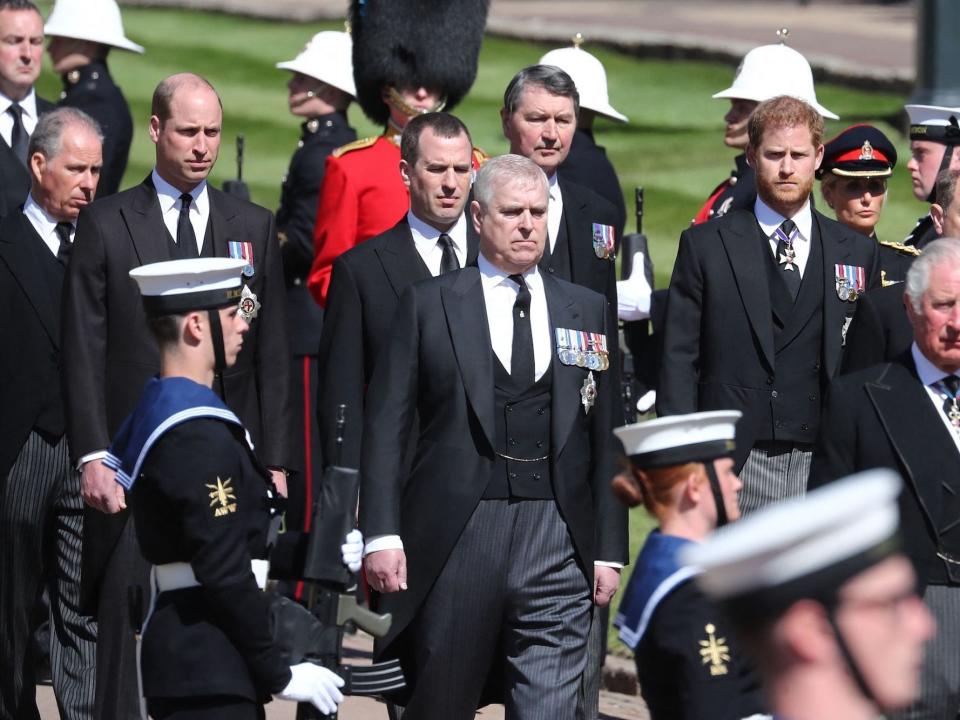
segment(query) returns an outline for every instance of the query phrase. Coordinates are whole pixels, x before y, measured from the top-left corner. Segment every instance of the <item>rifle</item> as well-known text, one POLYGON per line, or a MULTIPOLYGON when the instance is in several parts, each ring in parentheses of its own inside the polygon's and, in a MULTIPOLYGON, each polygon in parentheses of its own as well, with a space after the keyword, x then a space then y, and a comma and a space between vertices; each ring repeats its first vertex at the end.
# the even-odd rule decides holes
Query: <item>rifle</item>
POLYGON ((243 180, 244 148, 244 136, 242 134, 236 136, 236 149, 237 179, 225 181, 223 188, 224 192, 230 195, 249 201, 250 199, 250 192, 248 186, 243 180))
MULTIPOLYGON (((311 618, 309 624, 305 621, 284 633, 289 637, 291 632, 297 647, 292 650, 292 664, 306 660, 330 668, 345 680, 343 695, 376 695, 405 688, 405 681, 398 659, 365 666, 342 665, 342 643, 345 624, 352 623, 376 637, 383 637, 389 630, 392 620, 389 614, 378 614, 358 604, 356 596, 356 578, 342 563, 340 547, 346 534, 355 527, 355 511, 359 488, 358 470, 337 465, 325 468, 319 495, 314 507, 301 576, 305 584, 306 608, 301 607, 290 601, 286 602, 311 618)), ((340 460, 346 421, 346 405, 340 405, 337 410, 337 462, 340 460)), ((312 720, 325 717, 312 704, 298 703, 296 720, 312 720)))

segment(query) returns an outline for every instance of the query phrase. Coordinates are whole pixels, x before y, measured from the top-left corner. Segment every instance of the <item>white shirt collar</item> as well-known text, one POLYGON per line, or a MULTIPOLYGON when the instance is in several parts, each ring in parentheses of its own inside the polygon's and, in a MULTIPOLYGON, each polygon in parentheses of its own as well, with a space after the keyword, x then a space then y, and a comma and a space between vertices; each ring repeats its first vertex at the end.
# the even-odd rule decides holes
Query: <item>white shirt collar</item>
MULTIPOLYGON (((548 177, 548 187, 550 195, 554 195, 554 191, 558 189, 558 183, 559 173, 555 172, 552 176, 548 177)), ((557 193, 558 198, 560 193, 557 193)))
MULTIPOLYGON (((771 236, 786 218, 771 208, 758 196, 755 203, 754 213, 767 238, 771 236)), ((809 197, 801 209, 791 217, 797 227, 801 239, 810 241, 812 231, 812 215, 809 197)))
MULTIPOLYGON (((151 177, 160 203, 162 213, 166 215, 171 209, 177 206, 182 192, 163 179, 154 167, 151 177)), ((203 180, 188 193, 192 196, 191 212, 196 211, 205 216, 209 209, 209 197, 206 180, 203 180)))
MULTIPOLYGON (((441 231, 417 217, 410 209, 407 214, 407 220, 416 246, 434 246, 439 238, 441 231)), ((466 247, 466 233, 467 229, 465 213, 461 213, 456 223, 447 233, 451 239, 457 252, 466 247)))
POLYGON ((930 386, 943 379, 951 374, 936 367, 922 352, 915 341, 911 347, 911 351, 916 367, 919 379, 926 386, 930 386))
MULTIPOLYGON (((495 266, 480 253, 477 259, 478 264, 484 289, 492 288, 507 282, 511 288, 518 288, 517 284, 511 279, 509 273, 495 266)), ((542 278, 539 273, 538 266, 535 264, 522 274, 526 283, 529 288, 537 287, 538 288, 542 286, 542 278)))
MULTIPOLYGON (((33 119, 37 119, 36 94, 32 87, 27 96, 22 100, 19 103, 25 115, 33 119)), ((8 108, 12 105, 14 101, 0 92, 0 114, 7 112, 8 108)))

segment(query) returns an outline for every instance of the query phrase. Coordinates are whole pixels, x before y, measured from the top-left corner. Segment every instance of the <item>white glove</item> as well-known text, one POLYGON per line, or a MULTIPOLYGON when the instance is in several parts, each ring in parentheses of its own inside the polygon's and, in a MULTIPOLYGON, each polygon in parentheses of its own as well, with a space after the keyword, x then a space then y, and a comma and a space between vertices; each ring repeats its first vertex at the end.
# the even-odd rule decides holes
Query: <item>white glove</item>
POLYGON ((291 674, 291 679, 287 686, 275 697, 279 699, 298 702, 309 702, 324 714, 330 715, 336 712, 339 704, 343 701, 343 696, 339 689, 344 685, 344 680, 327 668, 307 662, 290 666, 291 674))
POLYGON ((625 321, 632 321, 648 319, 650 312, 652 289, 646 278, 644 270, 644 254, 639 251, 634 253, 632 269, 630 276, 627 280, 617 282, 618 308, 618 318, 625 321))
POLYGON ((353 574, 360 570, 362 563, 362 557, 364 546, 362 532, 358 529, 353 529, 344 537, 344 542, 341 546, 342 562, 353 574))

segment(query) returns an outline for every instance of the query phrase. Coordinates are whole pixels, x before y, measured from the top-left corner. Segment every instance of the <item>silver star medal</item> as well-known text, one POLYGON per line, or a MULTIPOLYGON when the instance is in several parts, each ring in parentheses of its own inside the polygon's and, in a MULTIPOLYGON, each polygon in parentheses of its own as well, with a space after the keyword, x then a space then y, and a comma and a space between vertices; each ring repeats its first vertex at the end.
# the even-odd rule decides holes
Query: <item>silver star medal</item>
POLYGON ((239 304, 239 309, 238 314, 245 320, 249 322, 256 318, 261 305, 258 300, 256 294, 252 292, 248 286, 244 286, 239 304))
POLYGON ((581 400, 586 415, 589 413, 590 409, 594 404, 597 396, 597 388, 593 372, 590 371, 580 390, 581 400))

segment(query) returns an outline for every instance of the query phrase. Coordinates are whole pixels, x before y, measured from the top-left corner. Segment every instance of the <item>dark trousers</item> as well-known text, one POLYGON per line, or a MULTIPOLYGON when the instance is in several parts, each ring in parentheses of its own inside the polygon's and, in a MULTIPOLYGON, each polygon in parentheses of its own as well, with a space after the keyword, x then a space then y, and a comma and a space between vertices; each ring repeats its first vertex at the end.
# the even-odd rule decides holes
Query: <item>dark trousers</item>
POLYGON ((148 701, 149 716, 155 720, 263 720, 265 715, 263 706, 246 699, 227 696, 203 697, 160 699, 152 699, 148 701))
POLYGON ((149 602, 149 565, 139 551, 132 515, 129 515, 123 531, 109 560, 98 593, 98 633, 97 637, 95 719, 100 720, 141 720, 136 652, 136 633, 142 624, 149 602))
POLYGON ((586 654, 592 604, 590 587, 577 559, 565 522, 553 500, 486 500, 479 503, 412 625, 414 641, 415 685, 403 716, 405 720, 473 720, 490 671, 503 678, 507 720, 574 720, 586 654))
POLYGON ((0 661, 0 719, 40 718, 35 702, 35 684, 30 646, 30 635, 41 593, 45 588, 49 598, 51 671, 60 717, 64 720, 85 720, 93 717, 96 626, 91 619, 80 615, 78 608, 83 503, 80 496, 79 475, 70 465, 67 441, 63 439, 53 445, 35 433, 31 433, 0 490, 0 661))
POLYGON ((316 405, 318 378, 318 357, 314 356, 293 356, 291 367, 291 394, 293 411, 290 422, 294 433, 292 441, 294 468, 298 471, 288 476, 288 504, 285 516, 287 529, 293 531, 306 530, 305 519, 312 511, 312 505, 318 491, 323 471, 323 466, 316 405))

